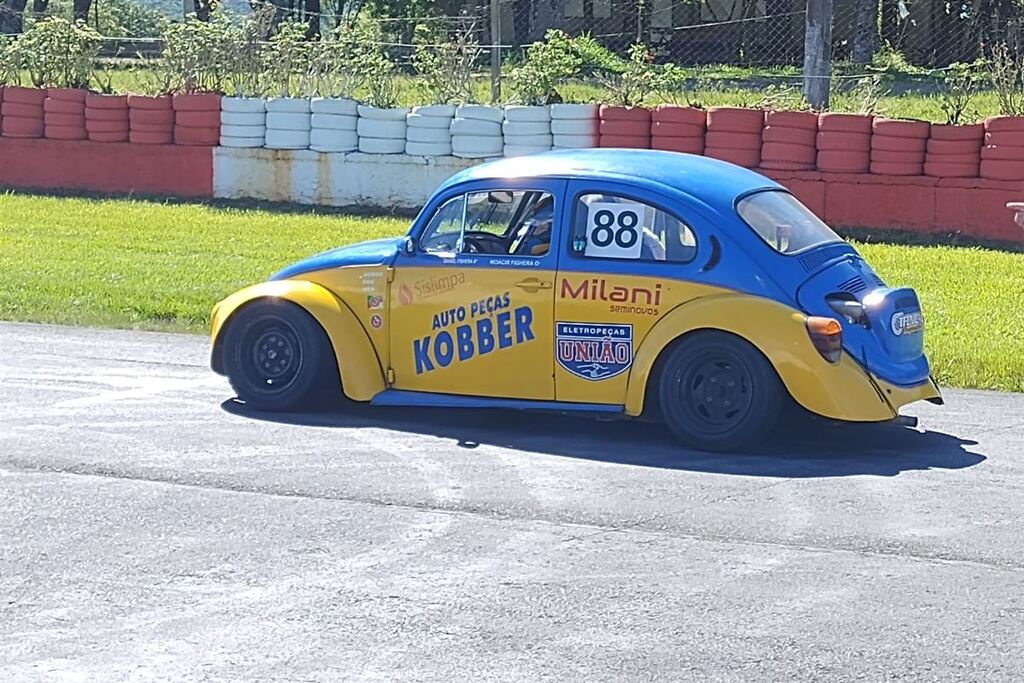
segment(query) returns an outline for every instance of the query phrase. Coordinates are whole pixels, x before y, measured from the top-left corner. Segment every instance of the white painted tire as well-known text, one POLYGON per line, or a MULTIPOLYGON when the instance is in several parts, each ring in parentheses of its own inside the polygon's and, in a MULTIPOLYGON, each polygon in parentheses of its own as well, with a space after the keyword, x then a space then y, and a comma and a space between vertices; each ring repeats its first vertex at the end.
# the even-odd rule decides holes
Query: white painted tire
POLYGON ((358 147, 359 152, 374 154, 401 154, 405 152, 406 143, 404 139, 388 138, 360 137, 358 147))
POLYGON ((264 126, 266 121, 266 113, 262 111, 258 112, 235 112, 222 109, 220 117, 222 126, 264 126))
POLYGON ((356 151, 359 146, 359 139, 355 131, 350 131, 330 129, 313 129, 310 134, 310 148, 316 151, 334 153, 356 151))
POLYGON ((404 141, 406 137, 406 124, 404 118, 401 120, 380 120, 360 118, 357 124, 357 131, 360 137, 378 138, 385 139, 400 139, 404 141))
POLYGON ((457 107, 455 115, 456 119, 465 119, 487 121, 500 124, 504 119, 504 111, 500 108, 481 105, 468 104, 457 107))
POLYGON ((379 108, 366 105, 358 105, 358 117, 370 120, 385 121, 400 121, 404 122, 406 117, 409 112, 409 108, 379 108))
POLYGON ((550 147, 518 146, 520 145, 505 145, 503 148, 503 157, 513 157, 522 156, 550 151, 550 147))
POLYGON ((599 142, 599 136, 593 134, 589 135, 553 135, 553 148, 570 149, 593 148, 598 146, 599 142))
POLYGON ((454 105, 426 105, 424 106, 417 106, 412 108, 410 115, 416 115, 433 118, 446 118, 450 119, 454 117, 456 108, 454 105))
POLYGON ((480 136, 485 137, 494 137, 500 139, 502 135, 501 124, 497 122, 477 119, 456 118, 452 120, 450 130, 453 135, 480 136))
POLYGON ((315 113, 311 115, 311 128, 315 130, 319 129, 323 130, 356 131, 359 118, 353 115, 341 115, 322 113, 315 113))
POLYGON ((504 108, 504 120, 508 122, 525 123, 540 123, 550 121, 551 115, 549 107, 543 106, 509 105, 504 108))
POLYGON ((358 104, 355 100, 340 98, 313 98, 310 102, 310 111, 314 114, 339 115, 356 117, 358 111, 358 104))
POLYGON ((540 135, 550 135, 551 131, 550 122, 535 122, 507 121, 502 124, 502 131, 505 136, 540 135))
POLYGON ((266 133, 264 146, 270 149, 305 149, 309 147, 310 139, 310 131, 305 131, 267 129, 266 133))
POLYGON ((310 103, 309 99, 303 98, 271 98, 266 101, 266 111, 278 113, 308 113, 310 110, 310 103))
POLYGON ((309 113, 296 113, 268 112, 266 119, 266 128, 276 130, 309 131, 311 126, 311 119, 309 113))
POLYGON ((439 129, 449 130, 452 119, 451 117, 430 116, 412 113, 407 116, 406 121, 408 127, 439 129))
POLYGON ((220 133, 222 137, 237 137, 246 138, 265 137, 266 130, 265 126, 233 125, 222 125, 220 129, 220 133))
POLYGON ((503 144, 516 147, 523 147, 550 148, 553 143, 553 136, 548 135, 508 135, 504 137, 503 144))
POLYGON ((408 142, 423 143, 442 143, 450 145, 451 135, 449 131, 445 129, 433 128, 408 127, 406 131, 406 139, 408 142))
POLYGON ((560 120, 552 120, 551 125, 551 132, 556 135, 593 135, 598 133, 598 119, 562 119, 560 120))
POLYGON ((232 97, 222 97, 221 102, 221 108, 222 112, 228 112, 238 114, 263 114, 266 110, 266 100, 262 98, 232 97))
POLYGON ((450 156, 452 153, 452 148, 450 144, 440 143, 435 143, 413 142, 411 141, 406 143, 405 154, 413 156, 450 156))
POLYGON ((592 119, 598 118, 598 105, 594 104, 554 104, 550 106, 551 119, 555 120, 592 119))
POLYGON ((220 138, 220 146, 224 147, 239 148, 260 148, 264 147, 265 137, 248 137, 226 136, 222 135, 220 138))
POLYGON ((454 156, 464 156, 470 158, 480 158, 490 156, 500 156, 503 148, 502 138, 488 136, 454 135, 452 139, 452 148, 454 156))

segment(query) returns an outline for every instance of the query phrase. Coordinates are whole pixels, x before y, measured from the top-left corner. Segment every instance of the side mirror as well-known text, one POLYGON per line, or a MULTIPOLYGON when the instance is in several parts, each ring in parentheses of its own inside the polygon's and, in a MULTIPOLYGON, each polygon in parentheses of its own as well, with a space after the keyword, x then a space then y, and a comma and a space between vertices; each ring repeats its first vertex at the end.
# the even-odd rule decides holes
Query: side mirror
POLYGON ((403 240, 401 244, 401 248, 404 254, 409 255, 414 255, 416 252, 416 242, 411 236, 406 236, 403 240))

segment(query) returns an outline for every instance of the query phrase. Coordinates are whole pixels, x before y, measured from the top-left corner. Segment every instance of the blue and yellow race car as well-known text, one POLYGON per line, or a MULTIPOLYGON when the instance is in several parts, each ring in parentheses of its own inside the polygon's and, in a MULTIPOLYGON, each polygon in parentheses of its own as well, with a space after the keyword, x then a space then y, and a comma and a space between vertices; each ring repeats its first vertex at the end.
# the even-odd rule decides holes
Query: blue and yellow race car
POLYGON ((264 283, 238 291, 215 306, 212 323, 212 368, 228 376, 238 397, 259 410, 289 410, 308 405, 325 391, 342 391, 348 399, 382 405, 546 409, 658 417, 688 446, 725 451, 752 443, 771 429, 788 397, 810 412, 837 420, 868 422, 896 419, 900 407, 917 400, 942 401, 923 352, 923 316, 914 290, 887 286, 858 253, 781 186, 757 173, 708 158, 659 151, 602 149, 555 152, 483 163, 453 176, 433 194, 405 237, 372 241, 331 250, 289 266, 264 283))

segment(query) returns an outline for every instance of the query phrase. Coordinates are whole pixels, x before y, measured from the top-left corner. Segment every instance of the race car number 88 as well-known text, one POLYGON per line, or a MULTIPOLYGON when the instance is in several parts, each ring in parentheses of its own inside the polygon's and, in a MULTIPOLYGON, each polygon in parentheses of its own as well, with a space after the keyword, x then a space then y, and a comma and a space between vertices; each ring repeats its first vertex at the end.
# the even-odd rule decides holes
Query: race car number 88
POLYGON ((587 244, 585 252, 587 256, 611 258, 639 258, 641 249, 640 230, 642 205, 631 203, 603 203, 591 203, 588 208, 587 233, 587 244))

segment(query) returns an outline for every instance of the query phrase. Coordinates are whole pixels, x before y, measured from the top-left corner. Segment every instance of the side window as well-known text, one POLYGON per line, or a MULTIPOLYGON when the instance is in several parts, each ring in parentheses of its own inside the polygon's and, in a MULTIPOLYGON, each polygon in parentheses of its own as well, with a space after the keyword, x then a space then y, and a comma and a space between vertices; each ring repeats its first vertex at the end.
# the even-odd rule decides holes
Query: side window
POLYGON ((696 240, 692 229, 674 216, 652 205, 616 195, 592 193, 581 195, 577 200, 574 210, 572 249, 575 253, 587 257, 687 263, 696 257, 696 240))
POLYGON ((507 191, 503 189, 470 193, 449 199, 437 210, 419 239, 420 250, 430 253, 466 253, 514 256, 543 256, 549 252, 554 213, 554 198, 550 193, 531 190, 507 191))

